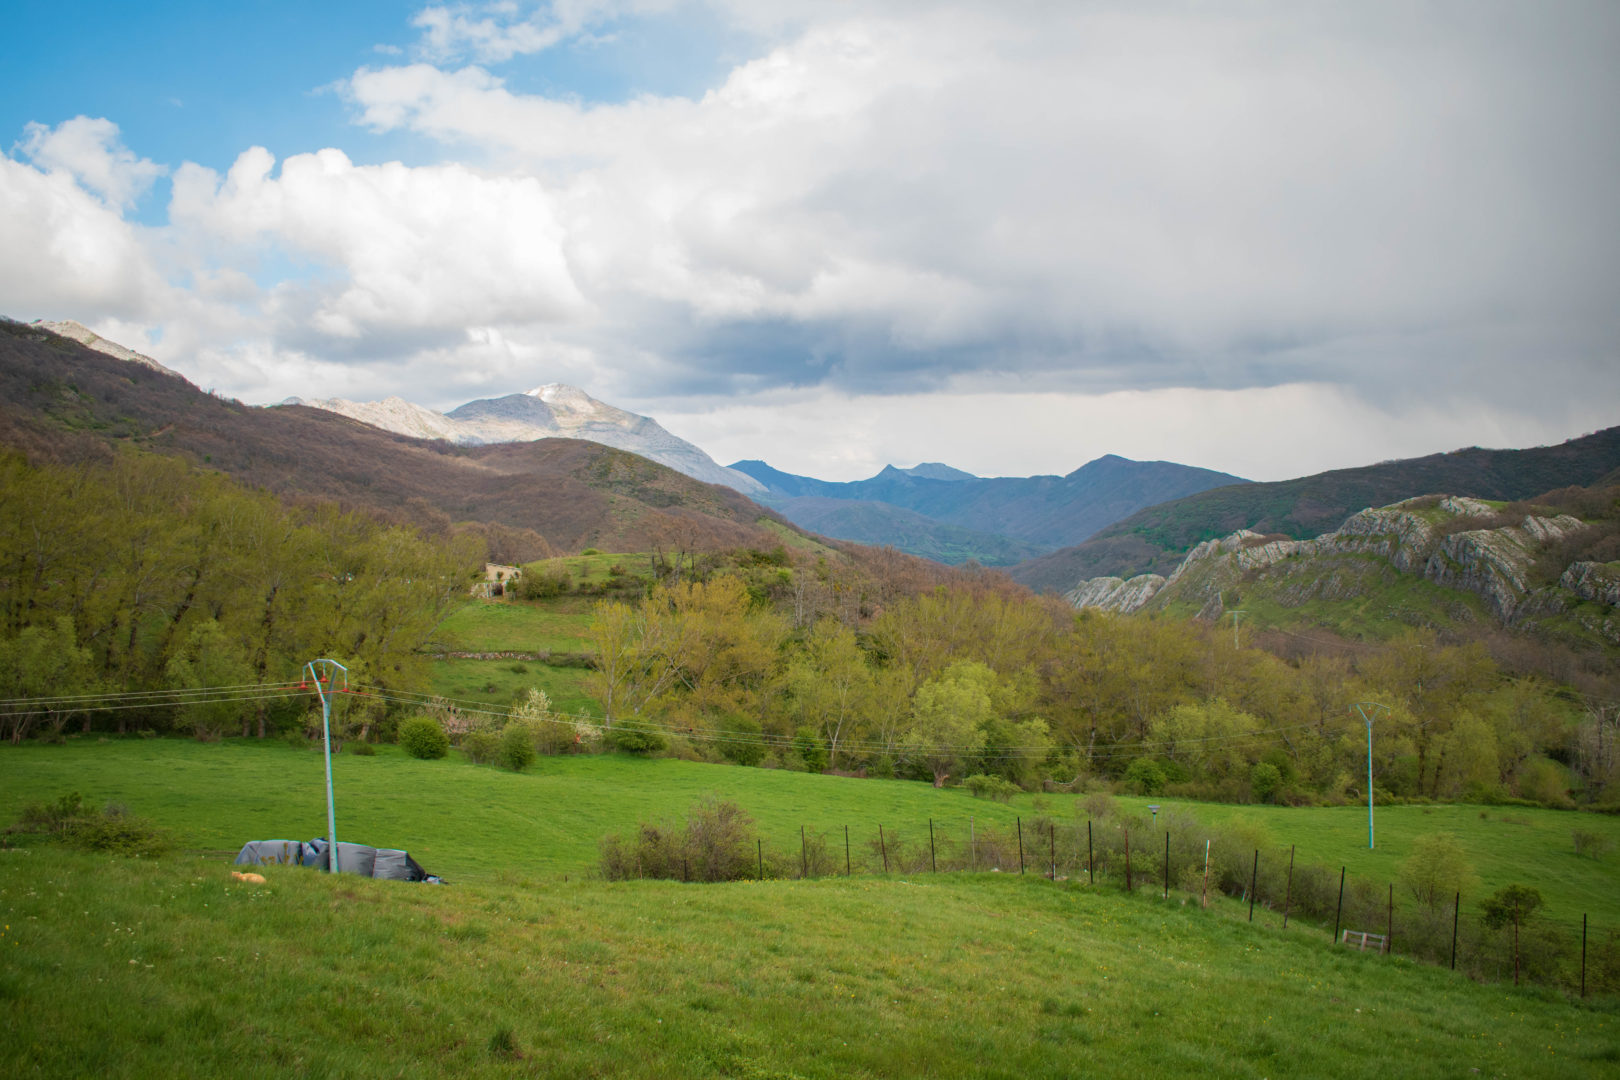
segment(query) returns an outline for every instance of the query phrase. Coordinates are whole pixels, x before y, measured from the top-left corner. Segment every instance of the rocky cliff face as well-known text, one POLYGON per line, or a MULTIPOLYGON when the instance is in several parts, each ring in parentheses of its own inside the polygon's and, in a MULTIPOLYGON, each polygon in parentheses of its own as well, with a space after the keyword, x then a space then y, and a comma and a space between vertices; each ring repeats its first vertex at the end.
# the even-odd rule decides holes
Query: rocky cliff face
POLYGON ((305 400, 289 399, 287 404, 302 404, 335 412, 388 431, 419 438, 440 439, 462 445, 480 445, 558 437, 583 439, 635 453, 699 480, 723 485, 751 496, 763 494, 766 486, 744 473, 721 466, 698 447, 667 432, 655 420, 600 402, 577 388, 561 384, 547 384, 523 393, 473 401, 445 414, 393 397, 377 402, 354 402, 343 399, 305 400))
POLYGON ((1503 625, 1563 614, 1585 604, 1601 608, 1589 628, 1620 645, 1620 623, 1613 610, 1620 602, 1620 566, 1579 562, 1568 567, 1555 585, 1537 587, 1531 579, 1533 564, 1544 547, 1588 526, 1572 516, 1528 517, 1513 525, 1457 530, 1456 520, 1491 515, 1493 507, 1474 499, 1447 498, 1434 505, 1431 499, 1415 500, 1353 514, 1338 530, 1309 540, 1269 540, 1245 530, 1197 545, 1168 578, 1145 574, 1128 580, 1106 577, 1086 580, 1065 595, 1071 604, 1126 613, 1178 604, 1196 605, 1201 617, 1220 616, 1224 593, 1264 580, 1272 598, 1287 608, 1315 600, 1351 600, 1402 575, 1416 576, 1437 586, 1477 596, 1503 625))

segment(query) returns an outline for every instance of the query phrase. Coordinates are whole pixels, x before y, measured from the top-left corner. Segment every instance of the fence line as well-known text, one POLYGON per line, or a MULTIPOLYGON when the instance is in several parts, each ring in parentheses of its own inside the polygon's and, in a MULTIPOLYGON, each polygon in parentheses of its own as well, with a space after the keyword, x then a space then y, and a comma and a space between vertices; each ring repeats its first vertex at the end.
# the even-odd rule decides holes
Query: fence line
MULTIPOLYGON (((1035 841, 1047 839, 1046 877, 1052 881, 1138 892, 1138 876, 1167 902, 1175 892, 1206 897, 1212 877, 1217 891, 1246 903, 1251 924, 1256 907, 1275 913, 1280 905, 1283 930, 1301 917, 1317 920, 1325 930, 1331 911, 1332 943, 1378 944, 1380 952, 1456 969, 1460 958, 1471 977, 1504 981, 1511 975, 1587 993, 1593 957, 1588 915, 1582 914, 1578 949, 1567 937, 1573 930, 1544 913, 1493 925, 1485 917, 1462 921, 1463 894, 1455 891, 1452 905, 1413 898, 1398 906, 1394 883, 1350 876, 1343 866, 1335 890, 1328 867, 1297 862, 1297 845, 1290 845, 1284 862, 1281 849, 1239 848, 1234 837, 1215 829, 1165 828, 1161 874, 1137 874, 1132 862, 1130 823, 1088 817, 1082 839, 1078 818, 1071 830, 1053 818, 1032 820, 1035 841)), ((797 845, 766 844, 767 836, 756 832, 754 858, 717 879, 817 878, 841 875, 1027 871, 1024 822, 1018 816, 1012 830, 975 821, 952 828, 928 818, 926 851, 919 830, 878 822, 866 840, 843 823, 843 859, 840 867, 827 833, 800 825, 797 845)), ((1620 934, 1611 928, 1597 945, 1597 986, 1603 990, 1620 989, 1620 934)), ((645 858, 637 851, 632 876, 692 878, 691 866, 708 867, 712 862, 690 859, 684 849, 676 861, 645 858)))

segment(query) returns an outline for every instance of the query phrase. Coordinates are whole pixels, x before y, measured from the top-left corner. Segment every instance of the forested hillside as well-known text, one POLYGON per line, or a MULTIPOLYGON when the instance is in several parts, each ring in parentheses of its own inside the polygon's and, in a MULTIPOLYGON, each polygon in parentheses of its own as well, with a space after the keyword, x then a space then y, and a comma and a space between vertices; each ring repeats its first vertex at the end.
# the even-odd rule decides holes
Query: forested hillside
POLYGON ((645 602, 608 601, 599 606, 588 634, 600 658, 590 684, 606 713, 607 740, 626 748, 810 769, 832 768, 946 781, 981 776, 1027 787, 1111 778, 1141 792, 1241 801, 1329 802, 1365 798, 1366 737, 1351 703, 1372 700, 1387 706, 1374 746, 1374 771, 1385 796, 1488 799, 1520 797, 1554 805, 1620 799, 1615 710, 1568 694, 1535 676, 1510 674, 1479 643, 1449 644, 1428 631, 1410 631, 1384 646, 1303 652, 1286 661, 1201 622, 1074 611, 1055 599, 1034 597, 990 576, 958 579, 931 592, 897 599, 865 621, 758 600, 738 577, 719 576, 659 586, 645 602))
MULTIPOLYGON (((469 578, 483 560, 483 544, 474 536, 424 538, 417 530, 327 504, 296 507, 163 456, 124 449, 106 462, 32 466, 14 452, 0 456, 0 694, 5 734, 15 743, 33 731, 59 734, 68 723, 118 730, 179 728, 210 739, 231 731, 266 733, 273 720, 291 723, 308 702, 276 695, 311 658, 332 657, 347 665, 354 680, 384 688, 426 688, 425 658, 419 652, 450 608, 463 601, 469 578), (86 712, 102 694, 124 694, 109 712, 86 712)), ((361 727, 383 720, 383 711, 359 703, 361 727)))

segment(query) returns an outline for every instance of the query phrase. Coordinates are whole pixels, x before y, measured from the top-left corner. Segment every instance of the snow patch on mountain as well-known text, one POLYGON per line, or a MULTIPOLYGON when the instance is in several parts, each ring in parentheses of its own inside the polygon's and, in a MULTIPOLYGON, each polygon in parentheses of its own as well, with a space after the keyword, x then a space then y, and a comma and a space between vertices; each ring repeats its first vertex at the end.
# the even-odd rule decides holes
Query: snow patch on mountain
POLYGON ((373 402, 355 402, 344 399, 288 400, 289 404, 302 404, 344 415, 377 428, 417 438, 440 439, 460 445, 534 441, 554 437, 583 439, 638 454, 698 480, 727 486, 752 497, 766 493, 765 485, 744 473, 721 466, 698 447, 669 433, 652 418, 635 414, 597 400, 579 388, 552 382, 521 393, 469 402, 445 414, 395 397, 373 402))

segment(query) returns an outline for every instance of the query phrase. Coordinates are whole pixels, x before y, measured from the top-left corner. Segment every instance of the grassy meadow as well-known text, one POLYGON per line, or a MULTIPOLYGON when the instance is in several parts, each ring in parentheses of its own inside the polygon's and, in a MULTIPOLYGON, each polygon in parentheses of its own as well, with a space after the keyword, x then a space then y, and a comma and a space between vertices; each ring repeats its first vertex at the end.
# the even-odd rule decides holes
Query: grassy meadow
MULTIPOLYGON (((1024 820, 1080 821, 1075 796, 1021 796, 1005 805, 926 785, 614 756, 544 758, 528 773, 406 757, 394 747, 334 759, 340 838, 408 849, 449 887, 328 876, 296 868, 264 867, 265 886, 233 882, 225 853, 247 839, 305 839, 325 832, 322 756, 278 741, 78 740, 0 749, 0 822, 13 820, 24 803, 79 790, 91 802, 119 801, 173 831, 182 853, 134 860, 37 844, 0 850, 0 1075, 366 1076, 415 1071, 474 1076, 1015 1077, 1109 1074, 1336 1077, 1589 1076, 1620 1061, 1620 1002, 1488 983, 1412 961, 1331 948, 1324 930, 1262 910, 1250 926, 1243 903, 1215 896, 1207 912, 1190 896, 1045 880, 1029 850, 1030 873, 866 874, 711 885, 601 881, 593 872, 600 835, 676 815, 709 793, 735 799, 756 818, 771 867, 794 875, 801 824, 841 851, 843 824, 852 827, 852 862, 873 872, 875 825, 924 845, 931 817, 943 847, 1024 820)), ((1162 805, 1160 816, 1188 809, 1208 822, 1235 814, 1306 856, 1372 874, 1398 864, 1412 840, 1438 824, 1463 836, 1487 886, 1539 873, 1550 910, 1590 904, 1596 927, 1618 923, 1612 860, 1573 859, 1566 834, 1577 821, 1620 839, 1620 820, 1552 811, 1403 807, 1380 811, 1380 849, 1365 852, 1365 819, 1352 808, 1294 810, 1162 805)), ((1146 813, 1140 800, 1119 800, 1120 811, 1146 813)))
POLYGON ((1620 1061, 1620 1015, 1611 999, 1575 1003, 1558 994, 1478 984, 1441 969, 1331 948, 1320 936, 1255 928, 1182 904, 1003 874, 691 885, 518 880, 437 888, 268 867, 264 886, 235 883, 217 859, 128 860, 41 848, 0 852, 0 1073, 17 1076, 393 1076, 417 1072, 464 1076, 805 1077, 1153 1075, 1339 1077, 1560 1077, 1594 1075, 1620 1061))
MULTIPOLYGON (((958 855, 988 827, 1009 836, 1021 818, 1028 833, 1026 861, 1033 870, 1043 861, 1033 822, 1045 818, 1080 835, 1087 817, 1083 797, 1021 795, 1004 804, 918 782, 851 778, 617 755, 544 757, 522 774, 469 764, 457 751, 442 761, 418 761, 385 744, 370 758, 341 753, 334 758, 339 838, 410 849, 428 869, 457 880, 494 880, 511 873, 550 880, 592 873, 603 834, 632 831, 639 822, 680 818, 693 803, 711 794, 734 800, 753 816, 767 848, 796 873, 801 827, 823 838, 840 873, 843 867, 843 828, 850 828, 852 865, 881 870, 876 830, 882 824, 889 844, 923 850, 932 818, 939 849, 958 855)), ((77 790, 93 803, 118 802, 172 830, 185 849, 231 851, 248 839, 305 839, 325 833, 324 768, 321 754, 276 740, 78 740, 55 746, 39 744, 0 748, 0 821, 10 822, 26 804, 77 790)), ((1284 859, 1291 843, 1301 863, 1319 862, 1382 882, 1395 881, 1417 838, 1436 832, 1455 833, 1487 892, 1514 883, 1534 884, 1548 899, 1547 915, 1566 923, 1588 913, 1596 925, 1620 926, 1620 817, 1563 811, 1457 805, 1377 808, 1378 847, 1368 851, 1365 807, 1300 808, 1183 803, 1160 799, 1160 823, 1187 816, 1203 824, 1243 823, 1269 858, 1284 859), (1576 828, 1606 837, 1610 852, 1596 859, 1574 853, 1576 828)), ((1119 797, 1118 809, 1147 822, 1151 800, 1119 797)), ((1145 866, 1152 866, 1152 839, 1140 837, 1145 866)))

